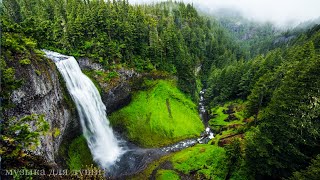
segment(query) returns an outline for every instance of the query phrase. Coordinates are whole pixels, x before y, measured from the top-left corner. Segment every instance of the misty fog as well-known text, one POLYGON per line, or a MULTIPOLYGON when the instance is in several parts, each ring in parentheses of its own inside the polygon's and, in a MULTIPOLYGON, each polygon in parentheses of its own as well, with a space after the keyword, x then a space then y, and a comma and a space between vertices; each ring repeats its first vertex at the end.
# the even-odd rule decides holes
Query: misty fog
MULTIPOLYGON (((279 26, 293 26, 305 21, 318 19, 320 16, 320 9, 319 11, 320 4, 320 0, 182 0, 183 2, 187 2, 192 3, 198 8, 209 13, 212 13, 222 8, 231 9, 238 11, 245 17, 257 21, 264 22, 268 21, 273 23, 279 26)), ((129 0, 129 2, 135 4, 159 2, 164 0, 129 0)))

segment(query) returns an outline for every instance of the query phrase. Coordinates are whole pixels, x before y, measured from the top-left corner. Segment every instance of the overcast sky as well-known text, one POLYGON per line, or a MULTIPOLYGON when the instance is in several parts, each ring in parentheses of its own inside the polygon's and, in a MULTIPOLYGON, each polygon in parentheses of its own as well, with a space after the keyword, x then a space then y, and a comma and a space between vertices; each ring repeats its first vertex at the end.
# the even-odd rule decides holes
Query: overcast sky
MULTIPOLYGON (((187 2, 192 2, 196 5, 211 10, 222 8, 233 8, 238 10, 243 13, 246 17, 254 19, 260 21, 270 21, 275 23, 279 25, 287 24, 289 22, 295 24, 304 21, 314 19, 320 17, 320 0, 181 0, 187 2)), ((159 1, 163 0, 129 0, 129 2, 134 3, 147 3, 159 1)))

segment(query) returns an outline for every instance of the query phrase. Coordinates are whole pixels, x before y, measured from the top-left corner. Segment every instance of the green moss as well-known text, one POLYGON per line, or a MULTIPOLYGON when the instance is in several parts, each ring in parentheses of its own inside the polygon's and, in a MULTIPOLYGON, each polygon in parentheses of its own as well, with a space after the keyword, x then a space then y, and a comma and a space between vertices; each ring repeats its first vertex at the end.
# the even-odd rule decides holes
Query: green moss
POLYGON ((41 50, 35 49, 34 51, 37 55, 41 56, 45 56, 45 53, 41 50))
POLYGON ((214 144, 218 146, 218 144, 220 140, 220 139, 228 137, 234 135, 239 134, 238 130, 233 128, 231 128, 231 129, 223 131, 221 133, 216 135, 214 139, 212 139, 211 144, 214 144))
POLYGON ((156 179, 159 180, 180 180, 180 177, 179 176, 175 171, 171 170, 159 170, 156 175, 156 179))
POLYGON ((213 110, 213 114, 215 114, 216 115, 214 119, 210 120, 210 125, 221 125, 223 126, 229 124, 225 121, 228 117, 229 116, 222 111, 227 110, 227 108, 223 106, 224 107, 218 107, 213 110))
MULTIPOLYGON (((0 68, 1 76, 0 80, 1 88, 1 99, 2 97, 0 109, 1 113, 4 109, 11 108, 15 106, 10 100, 11 92, 12 94, 13 90, 17 89, 22 86, 23 82, 24 83, 22 79, 17 79, 15 75, 16 71, 14 67, 8 67, 4 57, 2 54, 0 57, 0 68)), ((5 51, 8 52, 10 51, 5 51)))
POLYGON ((102 89, 99 84, 99 83, 94 77, 94 73, 99 72, 101 71, 84 70, 81 71, 93 82, 95 86, 98 90, 100 94, 102 93, 102 89))
POLYGON ((18 62, 22 65, 30 65, 31 63, 32 62, 28 59, 23 59, 18 62))
POLYGON ((60 128, 54 128, 53 133, 53 135, 55 138, 59 136, 61 133, 59 129, 60 128))
POLYGON ((110 72, 99 70, 84 70, 83 73, 84 73, 94 82, 98 89, 101 87, 97 86, 98 85, 101 83, 109 82, 114 79, 119 77, 119 74, 115 71, 110 71, 110 72))
POLYGON ((108 73, 106 73, 102 76, 104 76, 104 80, 108 82, 112 79, 115 78, 119 77, 119 75, 116 71, 112 71, 108 73))
POLYGON ((94 164, 90 150, 84 137, 82 136, 80 136, 72 141, 68 149, 68 153, 69 159, 67 163, 69 167, 69 169, 74 170, 79 170, 82 168, 83 168, 88 165, 94 164))
POLYGON ((212 144, 218 145, 219 141, 221 138, 225 138, 234 135, 241 134, 245 132, 247 128, 244 121, 245 114, 244 110, 245 110, 246 103, 241 100, 234 100, 236 101, 231 101, 224 104, 220 106, 217 106, 211 110, 213 115, 216 116, 212 119, 210 119, 209 124, 210 126, 216 134, 215 138, 209 143, 212 144), (228 108, 232 108, 232 113, 228 114, 225 111, 231 110, 228 108))
POLYGON ((41 71, 37 70, 35 70, 35 72, 39 77, 41 75, 41 71))
POLYGON ((226 154, 224 149, 220 147, 206 144, 198 145, 193 147, 183 150, 177 153, 173 156, 172 161, 174 168, 175 169, 185 174, 189 174, 192 172, 196 172, 199 176, 203 176, 207 179, 225 179, 228 173, 228 169, 226 159, 226 154))
POLYGON ((66 82, 64 80, 62 76, 58 70, 56 70, 58 75, 59 83, 62 88, 63 94, 63 98, 67 105, 69 109, 74 110, 75 110, 76 106, 73 101, 66 86, 66 82))
POLYGON ((49 127, 49 123, 45 119, 45 115, 32 114, 23 117, 20 119, 15 118, 17 117, 12 117, 6 120, 0 124, 1 133, 0 142, 1 145, 0 150, 0 154, 2 159, 4 163, 4 167, 16 167, 22 165, 18 162, 24 162, 26 167, 28 167, 28 164, 32 162, 32 158, 29 157, 27 153, 35 150, 40 144, 40 137, 46 135, 48 131, 49 127), (32 128, 30 124, 34 124, 32 128))
POLYGON ((122 109, 114 113, 110 117, 111 123, 115 126, 124 128, 129 139, 145 147, 156 147, 166 145, 182 139, 198 136, 204 128, 197 111, 196 105, 180 91, 179 91, 174 82, 170 81, 159 80, 154 87, 146 91, 140 91, 134 95, 131 103, 122 109))

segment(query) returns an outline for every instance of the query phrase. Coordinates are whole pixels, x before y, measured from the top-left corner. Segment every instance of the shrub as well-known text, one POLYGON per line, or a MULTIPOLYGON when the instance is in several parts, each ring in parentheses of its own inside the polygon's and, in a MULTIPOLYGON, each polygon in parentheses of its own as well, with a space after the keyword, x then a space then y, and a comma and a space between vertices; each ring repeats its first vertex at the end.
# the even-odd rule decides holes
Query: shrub
POLYGON ((22 65, 30 65, 31 63, 32 62, 28 59, 23 59, 18 62, 22 65))
MULTIPOLYGON (((44 119, 44 115, 31 114, 24 117, 20 119, 13 117, 8 120, 4 121, 0 126, 1 130, 2 130, 1 134, 0 141, 2 145, 0 149, 0 154, 5 165, 6 165, 6 161, 17 161, 25 163, 25 159, 31 154, 29 152, 36 149, 36 148, 40 143, 40 136, 45 134, 49 130, 49 126, 48 122, 44 119), (33 126, 30 125, 33 124, 33 126)), ((8 165, 12 165, 11 163, 8 165)))

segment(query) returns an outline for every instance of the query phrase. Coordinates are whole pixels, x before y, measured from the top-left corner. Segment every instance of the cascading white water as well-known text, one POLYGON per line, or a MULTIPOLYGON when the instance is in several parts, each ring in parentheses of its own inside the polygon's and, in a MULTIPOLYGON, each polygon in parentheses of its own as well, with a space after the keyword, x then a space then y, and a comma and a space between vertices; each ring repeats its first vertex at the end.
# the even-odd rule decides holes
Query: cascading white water
POLYGON ((198 142, 201 143, 207 143, 208 141, 209 140, 214 138, 214 133, 213 133, 208 125, 208 116, 207 112, 205 108, 205 100, 204 98, 205 90, 201 90, 199 94, 200 96, 200 100, 199 107, 200 117, 205 125, 207 126, 201 138, 198 138, 198 142))
POLYGON ((48 58, 52 59, 55 63, 59 71, 62 75, 66 83, 67 88, 73 100, 76 105, 78 111, 83 132, 94 159, 102 168, 107 168, 114 164, 119 157, 124 153, 117 140, 110 126, 108 121, 106 112, 106 108, 102 101, 99 93, 92 81, 85 75, 82 72, 77 62, 74 57, 70 56, 66 56, 52 51, 43 50, 48 58))

